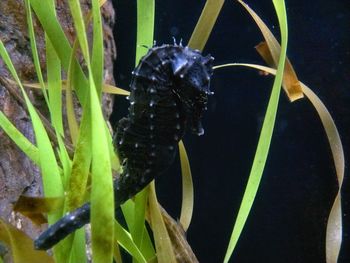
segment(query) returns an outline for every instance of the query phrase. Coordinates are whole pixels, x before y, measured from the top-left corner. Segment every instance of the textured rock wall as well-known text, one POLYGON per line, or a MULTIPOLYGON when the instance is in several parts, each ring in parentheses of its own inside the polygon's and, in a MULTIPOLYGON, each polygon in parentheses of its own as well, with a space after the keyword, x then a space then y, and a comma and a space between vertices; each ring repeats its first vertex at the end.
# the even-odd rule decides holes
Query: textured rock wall
MULTIPOLYGON (((0 214, 1 218, 12 223, 23 230, 32 237, 36 236, 40 230, 32 225, 29 221, 20 215, 12 212, 12 203, 16 201, 19 195, 23 194, 39 196, 42 192, 40 171, 17 147, 7 136, 4 131, 0 128, 0 214)), ((26 18, 24 4, 22 0, 0 1, 0 37, 9 53, 21 79, 28 82, 37 82, 35 71, 31 56, 31 52, 27 30, 26 18)), ((25 106, 13 93, 20 94, 18 88, 10 84, 4 77, 11 77, 4 63, 0 59, 0 108, 12 122, 30 141, 34 142, 34 136, 30 120, 25 106)), ((111 2, 109 1, 102 7, 102 13, 104 21, 105 71, 105 82, 113 85, 113 62, 116 56, 116 51, 112 32, 112 28, 114 24, 114 11, 111 2)), ((74 31, 68 7, 67 1, 57 0, 57 14, 68 38, 71 42, 74 38, 74 31)), ((35 25, 36 36, 40 57, 40 61, 44 73, 45 71, 45 54, 43 33, 38 22, 35 25)), ((43 98, 40 91, 27 90, 35 106, 44 116, 48 118, 47 111, 43 98)), ((111 96, 105 95, 103 101, 103 109, 107 119, 112 112, 112 100, 111 96)), ((81 1, 85 13, 90 7, 88 0, 81 1)))

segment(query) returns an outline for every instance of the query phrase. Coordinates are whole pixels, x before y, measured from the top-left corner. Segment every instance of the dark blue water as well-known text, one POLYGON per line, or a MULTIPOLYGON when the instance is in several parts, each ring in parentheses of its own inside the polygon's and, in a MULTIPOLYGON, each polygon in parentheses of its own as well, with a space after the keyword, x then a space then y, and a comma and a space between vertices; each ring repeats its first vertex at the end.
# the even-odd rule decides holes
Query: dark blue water
MULTIPOLYGON (((309 102, 305 99, 290 104, 286 96, 282 93, 270 152, 260 188, 251 213, 232 258, 232 262, 288 262, 294 263, 325 262, 325 241, 326 221, 337 190, 337 183, 328 142, 317 114, 309 102)), ((273 81, 273 77, 262 77, 255 71, 242 68, 231 68, 216 71, 212 79, 212 90, 216 93, 210 100, 208 111, 204 118, 205 136, 187 135, 185 141, 190 158, 195 187, 195 208, 193 220, 188 233, 188 240, 200 262, 222 262, 237 211, 245 188, 273 81)), ((350 23, 350 9, 345 1, 306 1, 296 0, 286 2, 289 21, 289 37, 288 54, 300 79, 318 94, 333 115, 343 141, 347 161, 350 147, 350 37, 348 28, 350 23)), ((253 47, 263 39, 253 20, 236 1, 226 1, 217 23, 203 53, 211 53, 215 58, 215 64, 233 62, 264 63, 253 47)), ((164 0, 156 2, 156 21, 155 38, 159 44, 172 42, 172 36, 187 42, 195 25, 205 1, 164 0)), ((134 1, 116 1, 116 34, 118 54, 116 65, 116 77, 118 86, 127 88, 131 77, 130 73, 134 65, 135 27, 136 7, 134 1)), ((169 173, 157 181, 160 201, 175 218, 179 216, 181 192, 178 161, 169 173)), ((350 262, 346 252, 350 248, 349 235, 349 180, 346 180, 343 192, 344 226, 344 241, 339 263, 350 262)), ((277 21, 271 1, 252 1, 248 4, 265 20, 274 33, 278 35, 277 21)), ((116 99, 115 113, 112 118, 114 122, 126 114, 127 102, 123 99, 116 99)))

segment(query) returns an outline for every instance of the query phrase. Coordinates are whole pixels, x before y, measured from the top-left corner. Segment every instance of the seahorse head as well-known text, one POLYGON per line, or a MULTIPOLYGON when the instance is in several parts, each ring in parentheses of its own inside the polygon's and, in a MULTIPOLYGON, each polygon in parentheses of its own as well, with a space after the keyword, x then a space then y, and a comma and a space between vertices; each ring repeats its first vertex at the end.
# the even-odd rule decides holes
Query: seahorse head
POLYGON ((201 120, 204 110, 205 112, 209 94, 213 94, 210 90, 210 79, 213 72, 212 65, 213 58, 211 55, 203 56, 199 50, 194 50, 185 46, 181 52, 176 53, 172 59, 171 62, 174 80, 174 87, 173 91, 178 97, 182 104, 187 115, 188 126, 194 134, 201 135, 205 132, 201 124, 201 120))

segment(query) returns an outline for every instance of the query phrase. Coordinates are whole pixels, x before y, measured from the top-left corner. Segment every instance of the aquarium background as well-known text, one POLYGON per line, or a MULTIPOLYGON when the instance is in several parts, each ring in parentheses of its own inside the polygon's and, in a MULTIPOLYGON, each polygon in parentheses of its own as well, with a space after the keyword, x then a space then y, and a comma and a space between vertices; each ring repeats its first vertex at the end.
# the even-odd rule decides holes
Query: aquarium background
MULTIPOLYGON (((232 258, 231 262, 300 262, 325 262, 325 233, 327 220, 337 189, 337 182, 327 138, 317 114, 306 98, 290 104, 285 94, 281 93, 280 103, 270 152, 257 197, 252 210, 232 258)), ((261 76, 257 71, 244 68, 227 68, 214 71, 211 88, 216 94, 210 98, 208 110, 203 119, 205 135, 200 137, 187 134, 184 140, 189 155, 195 188, 195 203, 193 220, 186 236, 200 262, 222 262, 248 177, 273 81, 273 76, 261 76)), ((295 0, 286 2, 289 27, 288 55, 300 79, 306 84, 322 99, 334 118, 343 142, 347 166, 350 147, 350 36, 349 32, 350 18, 350 8, 346 1, 307 1, 295 0)), ((214 65, 232 62, 241 62, 265 64, 253 48, 263 39, 258 28, 246 11, 236 1, 226 1, 203 53, 209 53, 215 57, 214 65)), ((199 16, 205 1, 163 0, 156 2, 156 18, 155 37, 157 44, 172 43, 172 37, 187 43, 199 16)), ((115 36, 117 43, 116 80, 119 87, 128 88, 135 59, 134 53, 136 29, 136 1, 114 1, 116 12, 115 36)), ((170 171, 157 181, 158 196, 161 203, 175 219, 179 217, 181 201, 181 180, 178 159, 170 171)), ((345 180, 343 192, 344 240, 339 263, 350 262, 350 258, 345 252, 350 249, 349 234, 350 203, 349 180, 345 180)), ((263 19, 275 35, 279 34, 277 19, 271 1, 246 1, 263 19)), ((115 99, 115 109, 111 121, 115 124, 127 111, 128 103, 122 96, 115 99)), ((346 166, 345 177, 349 175, 346 166)))

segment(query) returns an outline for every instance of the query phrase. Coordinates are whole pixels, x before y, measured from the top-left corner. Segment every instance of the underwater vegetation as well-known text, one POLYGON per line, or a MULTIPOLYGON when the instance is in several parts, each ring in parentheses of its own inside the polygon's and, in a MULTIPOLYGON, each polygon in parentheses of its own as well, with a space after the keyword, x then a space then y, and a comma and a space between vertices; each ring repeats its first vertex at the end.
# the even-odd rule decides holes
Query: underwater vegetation
MULTIPOLYGON (((24 84, 17 74, 5 46, 0 42, 1 59, 11 73, 13 80, 20 89, 31 117, 36 140, 35 145, 25 138, 1 111, 0 116, 0 126, 17 145, 41 169, 45 198, 22 197, 17 201, 17 206, 27 198, 38 207, 37 214, 47 214, 48 225, 53 225, 68 212, 78 208, 89 199, 91 210, 87 217, 91 219, 91 249, 93 262, 122 262, 121 250, 130 255, 134 262, 198 262, 181 230, 188 231, 191 222, 194 206, 194 190, 189 161, 182 139, 187 125, 195 134, 201 135, 203 131, 200 121, 207 103, 207 96, 210 92, 208 84, 211 76, 211 57, 202 57, 201 52, 204 48, 225 1, 207 1, 190 39, 183 47, 177 44, 164 47, 165 53, 155 52, 159 61, 141 60, 131 86, 131 92, 104 84, 103 38, 100 8, 105 1, 92 0, 91 12, 87 17, 83 17, 79 1, 70 0, 69 5, 74 22, 76 35, 72 44, 67 40, 55 15, 55 4, 52 0, 46 7, 39 0, 25 0, 32 54, 40 83, 24 84), (158 137, 154 144, 142 135, 153 135, 148 129, 152 126, 160 137, 170 131, 171 143, 165 142, 167 149, 178 144, 183 182, 182 204, 179 224, 172 222, 158 202, 154 181, 143 190, 139 191, 165 168, 174 158, 175 150, 165 154, 158 137), (131 103, 128 118, 120 121, 113 147, 113 137, 103 116, 101 108, 101 97, 103 92, 128 96, 131 103), (36 15, 48 37, 47 55, 47 77, 45 81, 38 62, 32 18, 32 12, 36 15), (44 95, 57 142, 54 148, 47 132, 47 128, 27 94, 29 89, 39 88, 44 95), (143 150, 154 145, 156 155, 160 154, 165 159, 151 159, 152 155, 145 157, 129 146, 137 144, 143 150), (66 99, 68 132, 64 131, 63 126, 61 97, 64 92, 66 99), (116 172, 125 186, 123 192, 113 191, 113 176, 116 172), (121 206, 125 223, 115 219, 115 209, 122 203, 140 191, 136 196, 121 206), (72 96, 77 97, 82 108, 82 118, 77 121, 72 96), (153 125, 143 114, 151 115, 155 106, 154 116, 165 115, 153 125), (171 92, 165 88, 165 103, 157 101, 160 91, 171 82, 171 92), (149 172, 140 160, 156 162, 149 172), (93 32, 93 40, 89 42, 86 34, 89 22, 93 32), (177 114, 185 116, 180 123, 170 117, 177 114), (67 80, 61 78, 61 71, 67 72, 67 80), (141 70, 142 66, 150 66, 153 71, 141 70), (141 119, 132 122, 133 114, 141 119), (172 129, 176 128, 179 123, 179 134, 172 129), (183 52, 188 45, 190 53, 183 52), (159 69, 162 74, 152 75, 159 69), (154 168, 155 174, 148 173, 154 168), (128 134, 135 136, 126 139, 128 134), (154 65, 162 65, 160 69, 154 65)), ((319 115, 329 141, 337 176, 339 189, 328 219, 325 251, 327 263, 337 262, 342 240, 341 188, 344 175, 344 156, 339 135, 330 113, 315 93, 299 80, 287 55, 288 34, 286 6, 283 0, 273 0, 273 4, 278 18, 281 39, 279 43, 260 17, 244 2, 238 1, 251 16, 261 31, 265 41, 257 45, 257 50, 267 65, 240 63, 230 63, 213 66, 214 72, 232 67, 250 67, 266 74, 276 75, 269 99, 248 180, 236 215, 224 215, 232 217, 232 231, 226 252, 218 261, 229 262, 242 234, 260 185, 271 144, 282 86, 291 103, 306 96, 319 115)), ((10 249, 14 262, 87 262, 85 230, 80 229, 54 246, 52 256, 42 251, 35 250, 32 240, 9 223, 0 220, 0 239, 10 249)), ((153 47, 155 24, 155 0, 138 0, 137 5, 137 23, 136 66, 147 51, 146 47, 153 47)), ((34 220, 30 207, 24 205, 19 211, 34 220)), ((54 241, 50 246, 61 238, 53 233, 54 241)), ((69 219, 73 214, 68 214, 64 219, 69 219)), ((67 231, 73 232, 75 227, 67 231)))

